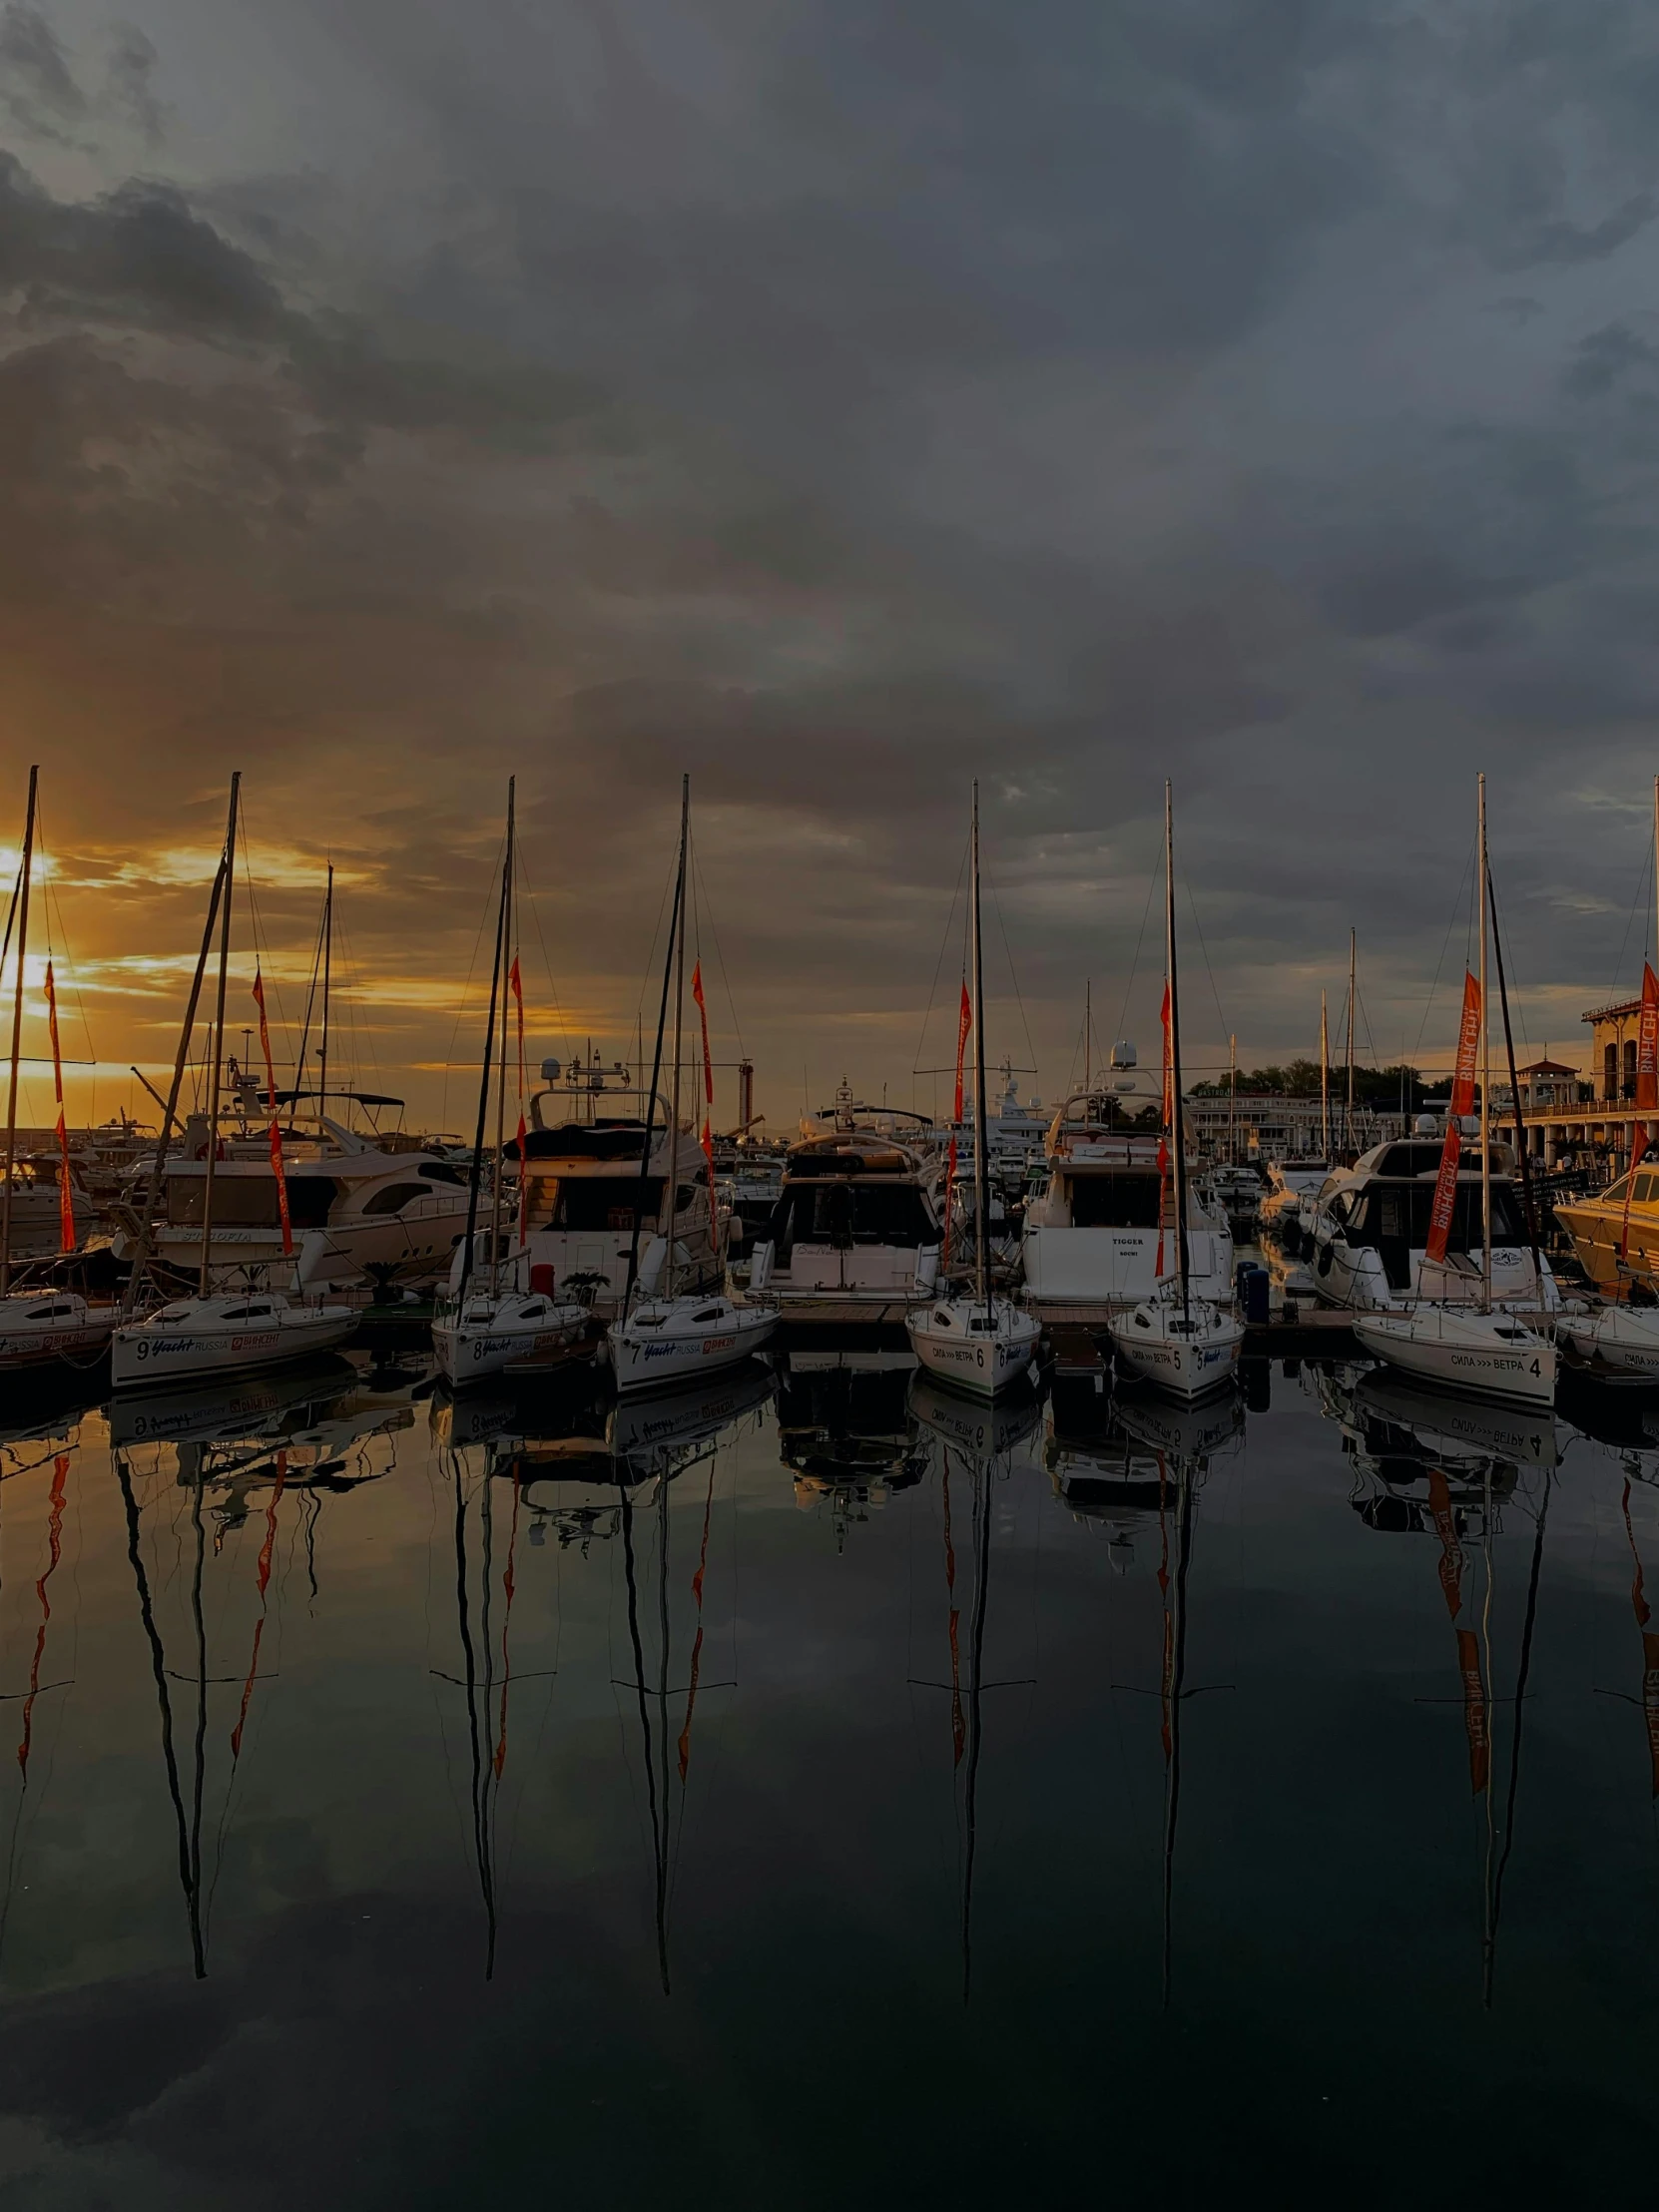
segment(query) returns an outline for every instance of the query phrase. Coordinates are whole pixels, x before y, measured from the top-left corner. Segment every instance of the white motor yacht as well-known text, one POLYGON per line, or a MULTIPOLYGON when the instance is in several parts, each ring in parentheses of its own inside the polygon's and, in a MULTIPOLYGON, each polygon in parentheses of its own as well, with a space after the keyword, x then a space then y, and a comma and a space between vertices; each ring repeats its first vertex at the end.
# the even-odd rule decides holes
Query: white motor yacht
MULTIPOLYGON (((294 1253, 284 1258, 277 1186, 265 1131, 231 1138, 214 1164, 209 1265, 214 1282, 270 1280, 287 1270, 300 1290, 332 1288, 363 1280, 371 1269, 405 1281, 444 1274, 466 1226, 468 1196, 463 1175, 453 1162, 428 1149, 395 1149, 324 1116, 313 1131, 284 1133, 284 1179, 294 1253)), ((147 1251, 177 1272, 196 1273, 201 1266, 203 1217, 208 1183, 205 1120, 196 1157, 188 1129, 183 1155, 168 1160, 147 1251)), ((131 1258, 140 1240, 137 1215, 130 1216, 114 1247, 118 1259, 131 1258)), ((136 1202, 142 1201, 150 1170, 146 1162, 130 1184, 136 1202)))
POLYGON ((939 1210, 942 1163, 933 1149, 854 1125, 830 1134, 810 1136, 792 1148, 778 1205, 751 1259, 750 1288, 778 1301, 786 1315, 806 1320, 861 1319, 898 1321, 908 1304, 931 1295, 937 1282, 942 1238, 939 1210))
POLYGON ((112 1381, 117 1388, 173 1382, 183 1378, 258 1371, 302 1359, 341 1345, 354 1332, 358 1317, 351 1307, 294 1304, 276 1293, 200 1295, 170 1303, 137 1322, 115 1329, 112 1342, 112 1381))
MULTIPOLYGON (((1483 1216, 1478 1145, 1462 1156, 1444 1263, 1428 1264, 1425 1253, 1442 1148, 1441 1139, 1420 1136, 1381 1144, 1327 1178, 1317 1203, 1310 1264, 1318 1297, 1326 1305, 1363 1312, 1400 1312, 1424 1300, 1469 1305, 1482 1299, 1483 1216)), ((1508 1172, 1492 1172, 1490 1184, 1492 1246, 1490 1304, 1514 1313, 1554 1313, 1561 1305, 1560 1290, 1544 1255, 1535 1269, 1519 1199, 1508 1172)), ((1493 1162, 1507 1165, 1509 1154, 1494 1145, 1493 1162)))
POLYGON ((114 1304, 91 1304, 77 1293, 49 1290, 0 1297, 0 1373, 65 1364, 87 1366, 105 1352, 119 1316, 114 1304))
POLYGON ((1277 1238, 1294 1258, 1300 1247, 1306 1211, 1331 1174, 1330 1163, 1323 1161, 1290 1160, 1273 1162, 1269 1167, 1267 1187, 1258 1207, 1258 1225, 1263 1234, 1277 1238))
MULTIPOLYGON (((1070 1095, 1053 1118, 1047 1142, 1047 1176, 1031 1190, 1024 1213, 1021 1242, 1026 1303, 1037 1309, 1066 1308, 1104 1320, 1154 1294, 1160 1244, 1164 1245, 1166 1269, 1173 1266, 1174 1214, 1160 1177, 1158 1161, 1163 1087, 1158 1072, 1135 1067, 1132 1047, 1118 1046, 1111 1067, 1090 1090, 1070 1095)), ((1187 1248, 1192 1292, 1225 1304, 1233 1297, 1234 1243, 1225 1207, 1191 1182, 1186 1197, 1187 1248)))

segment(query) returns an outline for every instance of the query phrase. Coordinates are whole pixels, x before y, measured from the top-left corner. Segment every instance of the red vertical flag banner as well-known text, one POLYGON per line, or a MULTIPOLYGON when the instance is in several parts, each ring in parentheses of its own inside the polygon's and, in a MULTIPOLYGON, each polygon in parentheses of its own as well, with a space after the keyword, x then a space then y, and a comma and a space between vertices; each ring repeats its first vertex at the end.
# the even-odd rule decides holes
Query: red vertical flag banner
POLYGON ((253 995, 259 1010, 260 1035, 267 1076, 267 1095, 272 1115, 269 1134, 270 1153, 276 1183, 284 1257, 290 1257, 294 1251, 282 1148, 262 970, 257 966, 253 995))
POLYGON ((719 1244, 718 1202, 712 1134, 712 1112, 714 1100, 713 1074, 705 997, 701 974, 701 961, 694 964, 693 993, 700 1015, 705 1095, 705 1115, 700 1141, 706 1164, 706 1175, 711 1211, 711 1237, 718 1257, 719 1244))
POLYGON ((526 1236, 528 1181, 525 1160, 527 1129, 524 1113, 524 1100, 527 1087, 525 1052, 525 1019, 519 958, 515 952, 509 972, 509 985, 516 1009, 519 1113, 517 1123, 516 1142, 519 1170, 518 1241, 522 1249, 526 1236))
POLYGON ((972 1007, 965 980, 961 986, 952 1116, 952 1132, 949 1141, 946 1166, 943 1247, 940 1267, 946 1271, 950 1264, 950 1251, 955 1172, 958 1158, 958 1141, 956 1132, 962 1120, 964 1100, 964 1069, 965 1051, 972 1024, 972 1007))
POLYGON ((65 1116, 59 1031, 53 963, 49 958, 45 978, 45 987, 53 1065, 56 1107, 56 1134, 60 1158, 59 1196, 60 1200, 60 1250, 65 1253, 73 1252, 76 1244, 70 1162, 65 1116))
POLYGON ((1442 1156, 1435 1187, 1426 1242, 1426 1258, 1433 1264, 1444 1264, 1455 1207, 1457 1177, 1461 1147, 1461 1119, 1473 1111, 1476 1060, 1481 1024, 1481 994, 1478 979, 1466 971, 1461 1019, 1442 1156))
POLYGON ((1165 1272, 1165 1200, 1168 1192, 1171 1161, 1169 1141, 1173 1131, 1172 1106, 1173 1071, 1170 991, 1166 980, 1160 1015, 1163 1041, 1163 1127, 1160 1137, 1157 1165, 1160 1179, 1159 1238, 1155 1274, 1161 1279, 1165 1272))
MULTIPOLYGON (((1645 961, 1638 1027, 1635 1105, 1651 1114, 1659 1109, 1659 982, 1650 963, 1645 961)), ((1634 1171, 1644 1157, 1653 1125, 1647 1120, 1637 1120, 1633 1125, 1629 1165, 1631 1173, 1626 1182, 1620 1245, 1620 1257, 1627 1257, 1630 1206, 1634 1185, 1634 1171)))

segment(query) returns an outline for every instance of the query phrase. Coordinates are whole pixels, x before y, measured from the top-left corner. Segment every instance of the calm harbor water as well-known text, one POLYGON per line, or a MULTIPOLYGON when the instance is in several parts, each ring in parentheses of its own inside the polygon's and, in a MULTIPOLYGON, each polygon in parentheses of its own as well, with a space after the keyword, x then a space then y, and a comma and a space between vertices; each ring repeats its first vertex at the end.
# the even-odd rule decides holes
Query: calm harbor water
POLYGON ((821 1350, 705 1396, 616 1411, 573 1394, 444 1400, 417 1360, 119 1409, 9 1405, 0 1466, 0 2202, 7 2206, 450 2206, 536 2192, 733 2205, 1010 2203, 1057 2184, 1167 2206, 1253 2190, 1350 2206, 1571 2201, 1652 2181, 1659 1952, 1659 1411, 1631 1399, 1572 1402, 1553 1426, 1340 1368, 1259 1367, 1243 1403, 1192 1413, 1088 1394, 988 1415, 919 1382, 902 1356, 821 1350))

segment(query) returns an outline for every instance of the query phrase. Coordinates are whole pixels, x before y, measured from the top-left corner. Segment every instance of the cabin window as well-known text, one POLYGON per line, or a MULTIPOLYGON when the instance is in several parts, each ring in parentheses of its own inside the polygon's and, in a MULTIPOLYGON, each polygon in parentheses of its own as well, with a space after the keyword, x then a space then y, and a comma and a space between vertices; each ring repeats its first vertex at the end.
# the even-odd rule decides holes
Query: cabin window
POLYGON ((1070 1207, 1073 1226, 1080 1228, 1106 1227, 1110 1228, 1155 1229, 1161 1224, 1161 1179, 1156 1172, 1130 1172, 1119 1174, 1076 1176, 1069 1179, 1070 1207))
POLYGON ((795 1185, 783 1196, 773 1216, 772 1233, 783 1266, 795 1242, 840 1249, 880 1245, 911 1249, 937 1242, 939 1231, 916 1185, 896 1180, 890 1183, 849 1184, 839 1181, 795 1185))
POLYGON ((1653 1202, 1655 1183, 1659 1180, 1652 1172, 1637 1175, 1634 1186, 1633 1203, 1646 1204, 1653 1202))
POLYGON ((1623 1205, 1630 1180, 1629 1176, 1619 1178, 1602 1195, 1602 1205, 1623 1205))
POLYGON ((718 1322, 721 1318, 721 1310, 717 1307, 711 1307, 700 1312, 693 1316, 693 1326, 699 1326, 718 1322))
POLYGON ((1604 1047, 1603 1066, 1603 1098, 1608 1101, 1616 1099, 1618 1092, 1618 1064, 1616 1044, 1610 1042, 1604 1047))
POLYGON ((623 1175, 598 1177, 573 1177, 532 1181, 528 1224, 533 1228, 581 1232, 632 1232, 637 1203, 643 1228, 655 1225, 664 1191, 664 1178, 623 1175))
MULTIPOLYGON (((276 1181, 274 1175, 233 1176, 220 1174, 215 1177, 213 1200, 214 1223, 219 1227, 280 1228, 276 1181)), ((297 1229, 324 1226, 336 1187, 330 1178, 306 1176, 287 1179, 290 1224, 297 1229)), ((167 1187, 167 1219, 171 1226, 200 1226, 204 1218, 206 1176, 170 1176, 167 1187)))
POLYGON ((399 1212, 407 1204, 426 1197, 428 1193, 422 1185, 417 1183, 399 1183, 386 1186, 372 1193, 362 1204, 361 1213, 365 1216, 382 1216, 399 1212))
POLYGON ((421 1164, 417 1172, 422 1177, 432 1182, 458 1186, 462 1185, 463 1178, 455 1167, 444 1161, 421 1164))
POLYGON ((1624 1087, 1622 1093, 1624 1099, 1634 1099, 1637 1070, 1637 1041, 1633 1038, 1625 1042, 1623 1048, 1623 1061, 1624 1087))

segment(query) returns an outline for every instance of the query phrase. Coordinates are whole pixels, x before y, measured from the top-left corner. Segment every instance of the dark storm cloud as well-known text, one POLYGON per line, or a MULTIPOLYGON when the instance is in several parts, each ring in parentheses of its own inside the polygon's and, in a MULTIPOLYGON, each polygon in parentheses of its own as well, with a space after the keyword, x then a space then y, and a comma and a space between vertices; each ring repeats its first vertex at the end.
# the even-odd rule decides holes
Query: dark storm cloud
MULTIPOLYGON (((1632 777, 1659 681, 1642 607, 1659 581, 1651 498, 1659 52, 1640 7, 1410 10, 1356 0, 1039 2, 1019 16, 978 4, 485 7, 365 0, 305 19, 338 152, 277 168, 288 89, 243 86, 258 144, 244 173, 133 180, 112 156, 103 192, 0 175, 0 279, 13 305, 4 465, 34 534, 7 558, 30 605, 59 596, 29 654, 59 690, 90 644, 70 589, 124 624, 96 641, 180 759, 204 758, 217 715, 277 740, 296 783, 323 758, 379 816, 375 763, 464 807, 521 764, 527 817, 620 881, 665 825, 682 765, 729 840, 731 932, 751 944, 755 997, 786 1006, 805 945, 846 929, 845 1004, 897 990, 947 909, 965 778, 980 773, 1016 928, 1056 1003, 1122 955, 1119 906, 1138 912, 1164 773, 1178 778, 1186 859, 1237 1020, 1306 1043, 1309 955, 1358 921, 1406 1000, 1431 968, 1464 837, 1441 793, 1497 759, 1547 830, 1547 881, 1603 873, 1607 819, 1570 795, 1632 777), (1330 867, 1305 830, 1352 823, 1330 867)), ((38 123, 95 137, 127 85, 126 126, 185 143, 204 102, 158 16, 133 27, 94 100, 95 63, 14 5, 1 58, 38 123)), ((581 927, 581 885, 560 867, 561 957, 614 972, 626 955, 581 927)), ((1516 948, 1535 973, 1592 948, 1587 920, 1516 948)), ((408 826, 406 880, 442 879, 442 842, 408 826)), ((387 933, 419 914, 388 885, 387 933)))
POLYGON ((62 45, 45 16, 25 0, 10 0, 0 13, 0 98, 15 124, 40 136, 58 137, 66 126, 80 123, 88 105, 71 72, 62 45))

